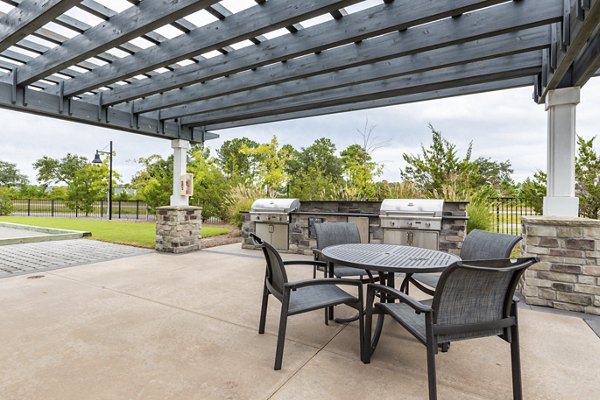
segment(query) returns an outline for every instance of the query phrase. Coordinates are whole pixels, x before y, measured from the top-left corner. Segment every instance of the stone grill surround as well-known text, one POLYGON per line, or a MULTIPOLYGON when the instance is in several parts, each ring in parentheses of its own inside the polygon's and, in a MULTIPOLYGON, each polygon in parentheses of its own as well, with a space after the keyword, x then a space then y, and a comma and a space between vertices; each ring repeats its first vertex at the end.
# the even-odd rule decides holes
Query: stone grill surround
POLYGON ((522 291, 526 304, 551 307, 559 309, 600 315, 600 221, 581 218, 535 217, 522 217, 524 239, 522 243, 523 254, 540 257, 540 262, 529 268, 522 277, 522 291))
MULTIPOLYGON (((364 217, 369 219, 369 243, 383 243, 383 231, 380 225, 379 213, 381 201, 301 201, 299 212, 292 212, 289 234, 289 253, 312 255, 312 249, 316 247, 316 240, 309 237, 308 220, 313 217, 321 218, 326 222, 348 222, 348 217, 364 217)), ((466 232, 467 216, 466 209, 468 202, 452 202, 446 201, 443 208, 444 216, 442 222, 442 229, 440 233, 440 242, 439 249, 459 256, 466 232)), ((254 249, 249 233, 255 233, 255 223, 250 221, 249 213, 243 213, 242 235, 243 237, 242 248, 254 249)))

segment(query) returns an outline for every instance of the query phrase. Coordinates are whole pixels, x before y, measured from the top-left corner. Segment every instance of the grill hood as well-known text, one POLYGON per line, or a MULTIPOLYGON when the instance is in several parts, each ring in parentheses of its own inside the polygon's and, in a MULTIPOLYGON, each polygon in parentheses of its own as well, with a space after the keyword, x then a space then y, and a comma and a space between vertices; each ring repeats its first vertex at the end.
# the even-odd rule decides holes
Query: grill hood
POLYGON ((299 199, 294 199, 282 198, 274 199, 265 198, 261 199, 258 199, 253 203, 251 208, 251 212, 283 213, 289 213, 296 210, 300 207, 300 203, 299 199))
POLYGON ((381 216, 425 216, 442 217, 444 200, 432 199, 386 199, 381 202, 380 213, 381 216))

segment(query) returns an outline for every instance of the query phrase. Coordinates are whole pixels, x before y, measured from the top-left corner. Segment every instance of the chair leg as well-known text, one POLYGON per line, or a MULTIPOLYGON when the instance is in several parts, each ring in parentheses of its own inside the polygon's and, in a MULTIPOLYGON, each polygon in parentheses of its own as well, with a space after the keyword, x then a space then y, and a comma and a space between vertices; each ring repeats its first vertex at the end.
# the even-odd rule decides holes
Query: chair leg
POLYGON ((511 328, 511 359, 512 375, 513 397, 514 400, 522 400, 522 386, 521 375, 520 354, 519 345, 518 326, 516 325, 511 328))
POLYGON ((428 311, 425 315, 426 333, 427 362, 428 380, 429 400, 437 400, 436 374, 435 357, 437 350, 437 344, 434 338, 433 329, 432 313, 428 311))
POLYGON ((427 360, 428 380, 429 400, 437 400, 436 374, 435 359, 436 350, 435 345, 432 341, 427 344, 427 360))
POLYGON ((288 310, 289 301, 285 296, 282 304, 281 313, 278 332, 278 336, 276 354, 275 362, 274 366, 274 370, 280 370, 282 365, 283 354, 285 341, 285 337, 287 324, 288 310))
POLYGON ((259 334, 264 334, 265 328, 266 316, 267 312, 268 300, 269 293, 267 288, 265 285, 263 292, 263 294, 261 310, 259 326, 259 334))

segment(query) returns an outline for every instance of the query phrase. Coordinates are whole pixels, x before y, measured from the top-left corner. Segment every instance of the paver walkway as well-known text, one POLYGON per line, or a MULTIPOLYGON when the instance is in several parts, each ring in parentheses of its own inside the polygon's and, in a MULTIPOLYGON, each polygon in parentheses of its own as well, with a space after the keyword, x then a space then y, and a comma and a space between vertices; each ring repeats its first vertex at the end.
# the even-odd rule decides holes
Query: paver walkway
POLYGON ((153 250, 84 239, 17 244, 0 246, 0 278, 41 271, 57 269, 76 265, 89 264, 153 252, 153 250))
POLYGON ((20 229, 10 228, 0 226, 0 239, 7 239, 20 237, 41 236, 45 236, 49 233, 38 232, 31 230, 20 229))

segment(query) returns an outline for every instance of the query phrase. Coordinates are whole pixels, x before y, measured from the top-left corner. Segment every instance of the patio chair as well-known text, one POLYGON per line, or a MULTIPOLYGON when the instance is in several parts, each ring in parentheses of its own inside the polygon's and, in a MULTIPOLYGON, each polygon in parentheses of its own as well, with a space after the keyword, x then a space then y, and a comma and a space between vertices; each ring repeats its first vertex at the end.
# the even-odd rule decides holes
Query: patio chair
MULTIPOLYGON (((509 258, 514 246, 523 238, 518 235, 514 235, 502 234, 475 229, 466 236, 461 249, 460 256, 462 260, 475 260, 496 259, 509 258)), ((416 273, 408 278, 410 282, 422 291, 430 295, 433 295, 439 279, 440 273, 416 273)), ((406 285, 406 290, 408 294, 408 285, 406 285)))
POLYGON ((281 308, 277 345, 274 369, 280 371, 282 364, 285 336, 288 316, 338 305, 345 304, 357 310, 359 314, 360 348, 360 357, 363 358, 364 330, 362 282, 354 280, 336 278, 308 279, 292 282, 288 281, 286 270, 286 266, 293 265, 325 265, 321 261, 311 260, 283 261, 280 255, 275 248, 254 234, 249 234, 256 245, 262 248, 266 262, 266 269, 259 326, 259 334, 264 334, 269 294, 273 296, 282 303, 281 308), (337 287, 339 285, 356 286, 358 293, 358 298, 337 287))
POLYGON ((365 323, 365 356, 362 362, 369 363, 382 330, 384 314, 390 315, 427 348, 427 359, 429 400, 437 399, 435 357, 439 347, 446 348, 451 341, 470 339, 491 336, 498 336, 511 344, 511 356, 513 399, 518 400, 522 399, 517 310, 517 299, 513 299, 514 292, 520 277, 526 268, 537 262, 537 257, 516 259, 460 261, 453 264, 441 274, 433 299, 423 302, 419 302, 400 291, 380 284, 369 284, 367 291, 367 305, 365 323), (379 314, 376 331, 371 341, 372 318, 374 313, 379 314), (376 293, 384 295, 388 302, 373 304, 376 293))
MULTIPOLYGON (((322 261, 322 255, 321 250, 329 246, 344 244, 361 243, 360 235, 357 224, 352 223, 318 223, 314 225, 317 241, 317 248, 312 250, 316 260, 322 261)), ((334 276, 338 278, 351 277, 359 277, 360 281, 374 283, 374 280, 378 275, 364 269, 341 265, 334 265, 334 276)), ((326 275, 326 268, 315 266, 313 269, 313 277, 316 277, 316 270, 321 268, 326 275)))

